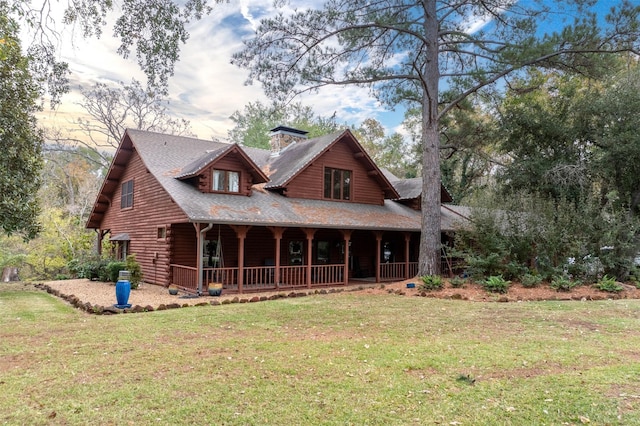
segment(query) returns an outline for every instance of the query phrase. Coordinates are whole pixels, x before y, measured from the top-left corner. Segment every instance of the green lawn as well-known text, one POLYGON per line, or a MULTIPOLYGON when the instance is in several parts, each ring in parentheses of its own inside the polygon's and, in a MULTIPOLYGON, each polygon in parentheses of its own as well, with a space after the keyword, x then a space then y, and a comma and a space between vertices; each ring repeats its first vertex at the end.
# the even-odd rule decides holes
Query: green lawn
POLYGON ((0 284, 0 424, 183 424, 300 425, 304 424, 405 425, 443 424, 482 425, 640 424, 640 300, 589 302, 483 303, 388 295, 330 294, 257 303, 196 307, 148 313, 107 316, 88 315, 43 292, 28 291, 20 286, 0 284))

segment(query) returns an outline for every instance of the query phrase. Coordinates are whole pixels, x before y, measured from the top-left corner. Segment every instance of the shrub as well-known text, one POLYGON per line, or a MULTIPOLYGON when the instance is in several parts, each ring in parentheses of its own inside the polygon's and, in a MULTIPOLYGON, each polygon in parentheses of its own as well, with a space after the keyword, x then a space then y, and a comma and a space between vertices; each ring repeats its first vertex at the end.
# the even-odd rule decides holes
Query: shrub
POLYGON ((104 259, 90 259, 83 262, 78 262, 74 265, 72 270, 76 271, 79 278, 85 278, 91 280, 109 281, 109 276, 107 268, 108 260, 104 259))
POLYGON ((107 264, 106 268, 108 272, 108 277, 109 277, 108 281, 115 282, 119 281, 118 280, 119 275, 119 271, 124 270, 126 270, 126 263, 122 261, 112 261, 107 264))
POLYGON ((566 292, 571 291, 574 287, 578 285, 578 282, 570 280, 570 279, 564 276, 558 276, 553 279, 551 283, 551 287, 557 291, 562 292, 562 291, 566 292))
POLYGON ((542 282, 542 278, 541 276, 528 273, 522 276, 521 282, 522 286, 526 288, 533 288, 537 286, 542 282))
POLYGON ((450 281, 451 287, 456 288, 463 288, 466 283, 466 280, 463 278, 459 276, 454 276, 450 281))
POLYGON ((126 262, 126 270, 130 272, 130 281, 132 289, 137 289, 141 282, 142 282, 143 276, 141 268, 138 262, 136 261, 135 254, 127 255, 126 262))
POLYGON ((606 275, 600 279, 595 285, 598 290, 607 292, 616 293, 621 291, 624 289, 621 285, 616 282, 615 278, 611 278, 606 275))
POLYGON ((496 293, 507 293, 509 285, 510 285, 510 281, 506 281, 501 275, 497 276, 491 276, 481 282, 484 289, 489 292, 496 293))
POLYGON ((436 275, 425 275, 421 277, 422 282, 419 287, 419 290, 424 291, 439 290, 443 288, 443 280, 440 276, 436 275))

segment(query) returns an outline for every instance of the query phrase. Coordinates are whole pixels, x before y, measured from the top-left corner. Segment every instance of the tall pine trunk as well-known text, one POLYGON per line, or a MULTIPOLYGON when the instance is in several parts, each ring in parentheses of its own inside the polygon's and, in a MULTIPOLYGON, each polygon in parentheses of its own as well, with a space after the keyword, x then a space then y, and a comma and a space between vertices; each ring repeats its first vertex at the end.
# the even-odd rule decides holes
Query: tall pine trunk
POLYGON ((424 1, 425 13, 424 31, 427 42, 425 53, 425 59, 421 74, 423 92, 422 99, 422 197, 421 205, 422 215, 419 263, 419 275, 434 274, 440 274, 441 222, 440 199, 441 176, 440 169, 438 119, 438 86, 440 78, 438 64, 438 23, 436 12, 435 0, 424 1))

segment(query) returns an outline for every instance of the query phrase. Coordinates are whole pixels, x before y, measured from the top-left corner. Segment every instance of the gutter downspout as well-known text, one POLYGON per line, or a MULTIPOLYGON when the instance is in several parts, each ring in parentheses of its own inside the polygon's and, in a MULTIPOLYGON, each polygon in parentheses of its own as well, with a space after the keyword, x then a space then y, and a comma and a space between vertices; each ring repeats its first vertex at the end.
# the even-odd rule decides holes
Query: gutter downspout
POLYGON ((197 260, 198 286, 197 295, 200 296, 202 295, 203 278, 203 266, 202 257, 204 240, 203 237, 205 233, 209 231, 213 227, 214 223, 209 223, 205 228, 199 231, 198 236, 198 247, 197 260))

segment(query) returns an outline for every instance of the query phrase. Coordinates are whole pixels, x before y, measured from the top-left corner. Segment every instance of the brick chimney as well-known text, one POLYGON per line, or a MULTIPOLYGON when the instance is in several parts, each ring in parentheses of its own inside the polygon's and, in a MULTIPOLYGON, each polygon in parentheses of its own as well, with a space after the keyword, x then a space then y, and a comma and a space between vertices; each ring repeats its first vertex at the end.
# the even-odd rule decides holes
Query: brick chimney
POLYGON ((282 151, 290 145, 307 139, 308 132, 284 126, 279 126, 270 130, 269 134, 270 138, 271 152, 273 156, 277 156, 282 151))

